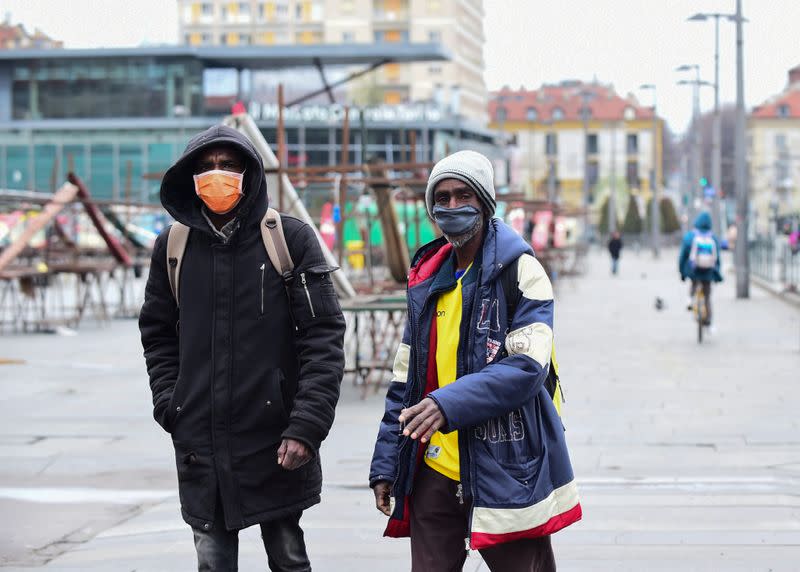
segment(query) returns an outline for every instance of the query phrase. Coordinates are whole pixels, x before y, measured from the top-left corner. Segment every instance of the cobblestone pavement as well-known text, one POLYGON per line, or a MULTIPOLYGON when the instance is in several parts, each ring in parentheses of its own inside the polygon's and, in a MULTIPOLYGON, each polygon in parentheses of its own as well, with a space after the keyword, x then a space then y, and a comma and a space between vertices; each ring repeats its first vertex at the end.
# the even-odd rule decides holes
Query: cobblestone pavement
MULTIPOLYGON (((560 570, 800 570, 800 437, 797 410, 800 394, 800 312, 753 287, 750 301, 735 300, 732 278, 714 291, 716 332, 699 347, 690 316, 685 309, 686 286, 678 282, 674 262, 677 252, 666 250, 656 263, 648 253, 623 253, 620 276, 610 277, 606 257, 593 253, 586 277, 560 281, 557 290, 556 340, 566 395, 564 419, 582 496, 584 520, 554 537, 560 570), (657 296, 665 302, 662 311, 654 307, 657 296)), ((150 400, 135 321, 123 321, 102 328, 86 326, 74 337, 37 335, 0 337, 0 359, 25 360, 21 365, 0 365, 0 540, 0 565, 10 570, 87 571, 192 571, 195 559, 190 532, 179 516, 171 443, 150 418, 150 400)), ((375 510, 365 482, 372 443, 383 404, 380 394, 360 400, 360 390, 346 381, 334 428, 323 450, 326 481, 321 505, 306 512, 303 522, 315 571, 408 571, 408 542, 380 539, 384 519, 375 510)), ((265 559, 255 527, 241 533, 241 570, 265 569, 265 559)), ((485 569, 478 555, 469 556, 466 571, 485 569)))

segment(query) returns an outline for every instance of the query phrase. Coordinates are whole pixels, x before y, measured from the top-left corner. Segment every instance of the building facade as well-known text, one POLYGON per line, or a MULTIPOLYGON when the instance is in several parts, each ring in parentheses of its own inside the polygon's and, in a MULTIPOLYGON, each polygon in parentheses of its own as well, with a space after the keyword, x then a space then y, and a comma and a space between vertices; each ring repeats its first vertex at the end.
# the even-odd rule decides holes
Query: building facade
MULTIPOLYGON (((323 64, 367 66, 390 59, 397 61, 447 61, 442 48, 431 50, 429 45, 371 45, 355 53, 343 46, 285 46, 255 53, 247 47, 163 47, 75 50, 30 50, 0 51, 0 190, 52 192, 64 181, 67 171, 74 171, 87 183, 96 199, 157 203, 162 174, 181 154, 189 138, 230 114, 232 100, 219 101, 209 90, 208 76, 219 69, 266 70, 313 68, 315 59, 323 64)), ((356 109, 351 113, 348 162, 362 164, 367 156, 380 156, 387 162, 432 161, 463 146, 498 155, 494 142, 496 134, 485 128, 469 128, 432 106, 381 106, 364 109, 363 125, 356 109)), ((343 144, 343 108, 338 105, 293 106, 285 112, 285 164, 295 166, 340 163, 343 144)), ((269 143, 276 145, 277 108, 251 102, 248 108, 269 143)), ((330 193, 330 184, 319 192, 330 193)))
POLYGON ((22 24, 11 24, 10 15, 6 14, 5 18, 0 24, 0 50, 23 49, 29 48, 44 49, 57 49, 63 47, 63 42, 53 39, 39 29, 35 29, 33 33, 28 32, 22 24))
POLYGON ((800 65, 788 71, 788 82, 784 90, 753 109, 748 119, 748 130, 751 204, 755 214, 757 231, 766 232, 776 218, 791 214, 800 215, 800 65))
POLYGON ((355 82, 346 92, 344 102, 359 105, 395 104, 426 101, 450 108, 453 114, 485 126, 487 118, 486 109, 488 96, 483 77, 484 63, 483 0, 254 0, 232 2, 221 0, 178 0, 180 38, 187 45, 259 45, 312 44, 429 43, 442 44, 453 56, 450 62, 436 63, 389 64, 355 82))
POLYGON ((540 199, 551 198, 566 205, 577 207, 583 205, 583 182, 585 175, 589 180, 589 201, 592 205, 598 196, 608 192, 613 178, 618 190, 626 189, 635 196, 649 198, 652 186, 651 179, 654 173, 657 181, 662 179, 662 140, 663 120, 655 120, 655 139, 653 109, 640 105, 633 96, 621 97, 607 84, 565 81, 558 84, 546 85, 534 90, 504 88, 491 94, 489 109, 491 127, 514 135, 517 143, 517 153, 513 168, 512 183, 529 197, 540 199), (656 145, 656 163, 653 165, 653 145, 656 145))

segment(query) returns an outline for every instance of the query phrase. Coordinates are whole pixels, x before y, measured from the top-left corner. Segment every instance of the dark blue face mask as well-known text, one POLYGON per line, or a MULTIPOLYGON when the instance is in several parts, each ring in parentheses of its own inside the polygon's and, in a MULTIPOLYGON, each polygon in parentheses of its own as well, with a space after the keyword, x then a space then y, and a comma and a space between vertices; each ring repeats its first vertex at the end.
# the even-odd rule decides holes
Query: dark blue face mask
POLYGON ((471 205, 466 205, 454 208, 448 208, 436 205, 433 209, 433 219, 445 235, 455 237, 463 235, 473 230, 478 223, 481 213, 479 209, 471 205))

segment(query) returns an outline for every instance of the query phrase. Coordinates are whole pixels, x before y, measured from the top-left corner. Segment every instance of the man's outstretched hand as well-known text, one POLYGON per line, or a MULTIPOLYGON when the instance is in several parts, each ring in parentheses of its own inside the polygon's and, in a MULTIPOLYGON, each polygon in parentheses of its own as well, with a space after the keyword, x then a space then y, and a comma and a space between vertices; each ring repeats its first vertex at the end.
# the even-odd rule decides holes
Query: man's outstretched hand
POLYGON ((435 401, 430 398, 425 398, 418 404, 412 407, 400 411, 399 421, 402 428, 404 423, 403 435, 409 436, 413 439, 418 439, 423 443, 428 442, 434 433, 443 427, 445 423, 445 418, 435 401))
POLYGON ((306 445, 298 441, 291 439, 283 439, 278 451, 278 463, 283 468, 287 470, 294 470, 306 464, 312 457, 311 452, 306 445))
POLYGON ((391 484, 387 481, 380 481, 372 488, 375 496, 375 502, 376 508, 386 516, 391 516, 390 499, 390 490, 391 484))

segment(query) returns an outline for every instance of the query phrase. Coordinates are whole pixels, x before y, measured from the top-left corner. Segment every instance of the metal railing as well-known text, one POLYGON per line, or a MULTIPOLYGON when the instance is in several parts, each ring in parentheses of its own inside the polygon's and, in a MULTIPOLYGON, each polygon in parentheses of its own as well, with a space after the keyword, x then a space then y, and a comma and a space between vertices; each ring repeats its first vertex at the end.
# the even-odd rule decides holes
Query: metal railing
POLYGON ((781 285, 784 290, 800 291, 800 252, 793 251, 787 241, 771 239, 759 239, 750 243, 750 266, 752 274, 768 282, 781 285))

